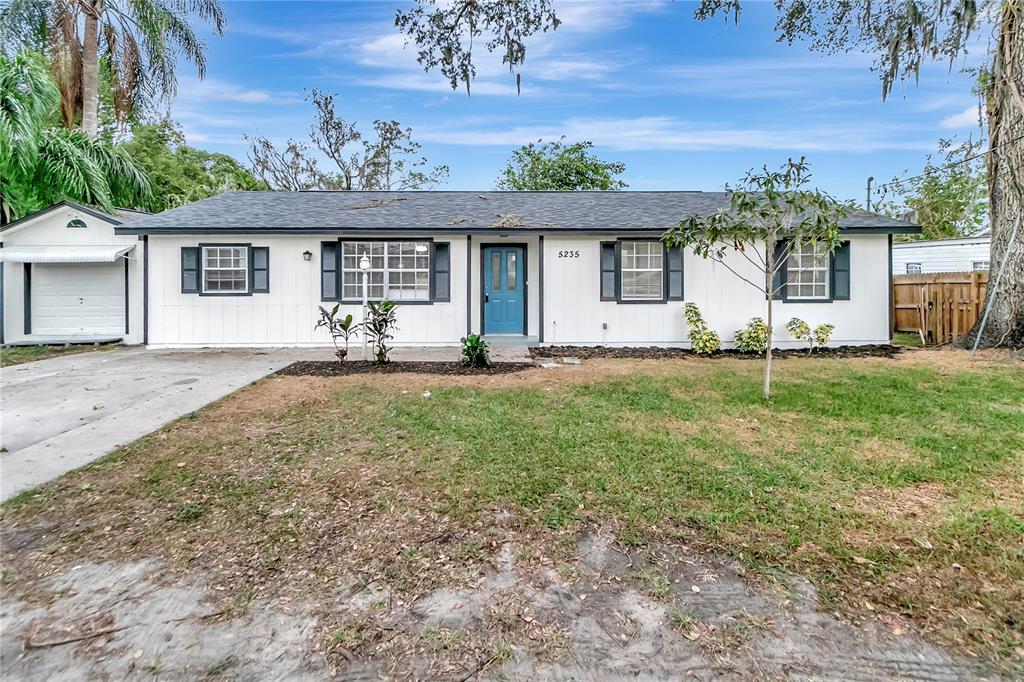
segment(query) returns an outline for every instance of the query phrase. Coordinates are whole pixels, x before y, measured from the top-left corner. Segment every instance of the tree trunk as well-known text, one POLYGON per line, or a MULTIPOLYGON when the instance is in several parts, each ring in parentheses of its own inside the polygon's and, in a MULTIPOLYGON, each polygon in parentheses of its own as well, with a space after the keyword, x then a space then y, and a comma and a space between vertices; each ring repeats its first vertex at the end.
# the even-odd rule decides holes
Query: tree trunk
POLYGON ((82 63, 82 118, 81 127, 83 132, 91 138, 95 138, 98 133, 98 106, 99 102, 98 83, 99 17, 102 10, 101 4, 102 0, 86 0, 80 3, 84 13, 84 33, 82 63))
POLYGON ((990 152, 988 156, 989 216, 991 231, 991 273, 986 305, 991 306, 984 330, 980 330, 980 323, 959 342, 963 347, 972 347, 979 330, 981 334, 980 347, 1008 346, 1017 347, 1024 345, 1024 230, 1018 232, 1015 242, 1011 243, 1014 227, 1024 216, 1024 139, 1019 139, 1024 133, 1024 39, 1024 6, 1020 3, 1006 3, 1000 17, 999 38, 993 56, 991 84, 986 95, 987 116, 989 128, 990 152), (994 286, 1001 266, 1003 270, 998 289, 994 286))
POLYGON ((774 278, 774 248, 775 240, 766 241, 765 255, 766 271, 765 290, 767 297, 767 313, 766 317, 767 333, 763 395, 765 400, 770 399, 771 366, 772 362, 773 320, 774 278))

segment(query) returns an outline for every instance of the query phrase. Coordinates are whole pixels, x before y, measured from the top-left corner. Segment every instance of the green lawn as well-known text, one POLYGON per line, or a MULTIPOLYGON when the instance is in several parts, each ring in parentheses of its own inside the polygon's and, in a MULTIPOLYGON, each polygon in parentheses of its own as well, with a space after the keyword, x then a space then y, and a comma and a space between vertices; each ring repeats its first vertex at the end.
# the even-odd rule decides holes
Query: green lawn
POLYGON ((120 344, 104 344, 100 345, 84 344, 76 344, 71 346, 57 345, 27 346, 16 346, 0 349, 0 366, 10 366, 64 355, 101 350, 106 350, 120 346, 120 344))
POLYGON ((919 351, 895 360, 784 359, 778 362, 773 401, 760 399, 759 362, 747 360, 587 361, 580 369, 539 370, 501 377, 277 377, 261 382, 92 466, 5 506, 5 522, 77 522, 46 559, 69 563, 94 554, 110 558, 154 551, 179 560, 203 550, 258 566, 243 582, 276 581, 294 587, 297 575, 323 574, 324 580, 361 562, 377 566, 382 552, 373 539, 407 548, 449 523, 477 531, 494 524, 494 509, 514 509, 525 530, 556 538, 593 524, 613 524, 623 545, 679 541, 726 553, 763 577, 785 569, 814 581, 828 607, 858 617, 886 611, 908 615, 938 640, 1010 667, 1024 661, 1024 479, 1024 368, 1005 359, 969 361, 957 351, 919 351))

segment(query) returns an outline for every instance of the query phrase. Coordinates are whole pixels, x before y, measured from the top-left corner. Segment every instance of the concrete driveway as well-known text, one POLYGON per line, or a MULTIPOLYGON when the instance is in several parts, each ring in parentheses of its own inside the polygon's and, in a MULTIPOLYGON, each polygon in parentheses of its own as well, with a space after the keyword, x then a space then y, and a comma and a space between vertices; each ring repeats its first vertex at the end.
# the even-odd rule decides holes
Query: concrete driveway
POLYGON ((165 351, 126 348, 109 351, 72 355, 0 369, 2 417, 0 436, 4 451, 0 453, 0 499, 5 500, 23 490, 46 482, 93 460, 299 359, 327 359, 330 353, 322 349, 253 349, 165 351))

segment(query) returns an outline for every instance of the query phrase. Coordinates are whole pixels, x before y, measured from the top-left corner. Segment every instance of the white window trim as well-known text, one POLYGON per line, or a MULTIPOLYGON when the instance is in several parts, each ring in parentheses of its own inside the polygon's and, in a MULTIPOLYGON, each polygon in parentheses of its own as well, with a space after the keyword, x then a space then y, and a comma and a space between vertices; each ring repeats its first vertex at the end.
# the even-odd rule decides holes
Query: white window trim
POLYGON ((977 272, 987 272, 991 270, 991 260, 983 260, 981 261, 972 261, 972 271, 977 272), (985 267, 979 268, 979 264, 985 264, 985 267))
MULTIPOLYGON (((819 242, 814 244, 808 243, 803 245, 794 243, 789 254, 787 254, 787 267, 785 287, 785 299, 795 301, 831 301, 831 262, 832 254, 828 251, 826 246, 819 242), (813 295, 807 296, 790 294, 790 287, 801 287, 801 282, 794 282, 792 278, 793 273, 810 272, 817 272, 823 270, 825 274, 824 283, 825 291, 824 295, 813 295), (800 267, 793 269, 788 266, 788 260, 795 255, 801 260, 806 256, 801 252, 791 250, 801 246, 811 246, 816 250, 820 248, 825 248, 826 263, 824 267, 800 267)), ((808 258, 813 258, 817 255, 812 253, 808 258)), ((812 288, 820 284, 811 284, 812 288)))
POLYGON ((918 262, 912 262, 914 263, 907 262, 905 268, 905 274, 922 274, 923 270, 922 263, 918 262), (916 271, 912 271, 911 268, 913 266, 917 267, 916 271))
POLYGON ((249 260, 251 256, 249 245, 227 244, 208 244, 200 246, 200 271, 201 275, 200 292, 205 295, 245 295, 251 293, 251 284, 249 276, 249 260), (212 290, 207 287, 207 273, 211 271, 239 271, 243 271, 244 281, 244 289, 225 290, 221 289, 212 290), (243 266, 239 268, 235 267, 227 268, 221 267, 211 268, 207 267, 207 251, 215 249, 239 249, 242 254, 243 266))
MULTIPOLYGON (((657 302, 664 301, 666 297, 665 286, 665 275, 666 259, 662 243, 657 240, 624 240, 620 242, 619 265, 619 285, 621 301, 644 301, 657 302), (628 268, 623 265, 624 259, 621 251, 627 244, 634 245, 640 243, 655 244, 661 250, 657 252, 661 261, 661 266, 657 268, 628 268), (659 291, 657 296, 629 296, 625 295, 624 275, 628 273, 655 272, 659 273, 659 291)), ((648 252, 647 256, 654 255, 648 252)))
MULTIPOLYGON (((430 240, 404 239, 393 239, 389 240, 343 240, 339 249, 338 262, 338 271, 341 303, 362 302, 362 282, 361 278, 362 270, 345 267, 345 256, 361 258, 360 254, 346 254, 345 250, 347 245, 374 244, 383 244, 383 268, 370 268, 367 273, 382 272, 382 284, 378 285, 383 287, 383 297, 399 303, 407 303, 419 304, 432 302, 433 252, 430 240), (390 279, 392 273, 409 273, 425 273, 427 277, 427 288, 425 296, 421 298, 391 298, 390 293, 390 279), (427 261, 426 268, 397 268, 392 270, 388 263, 390 257, 402 257, 401 253, 389 254, 391 245, 411 244, 415 246, 424 245, 427 250, 425 254, 414 254, 414 257, 425 257, 427 261), (359 276, 360 297, 354 298, 345 296, 345 274, 353 272, 359 276)), ((370 295, 368 300, 379 301, 383 298, 370 295)))

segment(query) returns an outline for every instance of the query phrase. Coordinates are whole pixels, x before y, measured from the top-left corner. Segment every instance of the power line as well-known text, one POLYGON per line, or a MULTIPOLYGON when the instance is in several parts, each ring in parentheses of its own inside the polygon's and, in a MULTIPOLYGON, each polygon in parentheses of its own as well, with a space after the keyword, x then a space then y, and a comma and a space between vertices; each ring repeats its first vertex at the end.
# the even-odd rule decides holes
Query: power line
MULTIPOLYGON (((937 170, 944 170, 981 158, 994 151, 1018 141, 1024 140, 1024 133, 1022 135, 1002 143, 985 151, 967 158, 947 164, 937 170)), ((925 177, 929 174, 924 173, 918 175, 891 181, 887 183, 880 185, 875 188, 876 192, 917 179, 925 177)))

